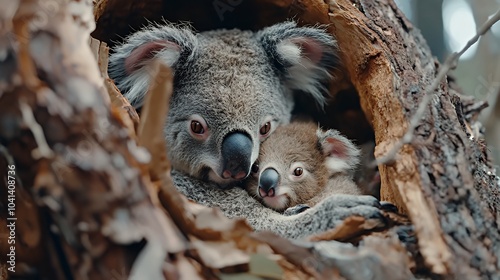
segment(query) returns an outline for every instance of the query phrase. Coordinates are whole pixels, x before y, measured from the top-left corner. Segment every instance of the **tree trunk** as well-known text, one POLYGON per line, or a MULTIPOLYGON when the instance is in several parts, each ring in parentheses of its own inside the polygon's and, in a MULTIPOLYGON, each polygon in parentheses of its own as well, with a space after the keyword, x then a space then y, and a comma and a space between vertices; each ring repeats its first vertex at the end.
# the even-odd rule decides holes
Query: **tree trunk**
MULTIPOLYGON (((4 12, 0 12, 0 52, 7 54, 0 64, 0 167, 3 179, 0 185, 2 231, 10 221, 8 166, 15 165, 16 175, 15 204, 16 272, 10 275, 21 277, 33 276, 54 279, 121 279, 135 276, 139 279, 216 278, 235 272, 243 272, 247 275, 289 279, 361 279, 368 274, 377 279, 402 279, 436 277, 455 279, 500 278, 500 181, 487 163, 488 155, 484 144, 472 130, 474 118, 470 105, 447 81, 442 81, 415 132, 411 143, 404 146, 390 163, 378 165, 382 182, 381 196, 407 213, 411 223, 396 213, 384 212, 389 224, 380 229, 359 217, 350 217, 340 226, 299 245, 267 233, 254 234, 242 220, 226 220, 220 212, 188 202, 177 193, 170 178, 160 129, 167 113, 150 114, 149 107, 168 102, 168 96, 154 93, 171 91, 170 71, 158 65, 156 87, 152 87, 140 122, 126 100, 119 95, 109 79, 101 80, 100 71, 105 78, 107 52, 104 45, 92 44, 101 67, 101 72, 87 44, 88 34, 93 27, 88 2, 56 0, 58 9, 52 9, 41 1, 1 1, 4 12), (211 228, 202 228, 196 222, 197 216, 212 220, 211 228), (137 143, 151 151, 151 159, 137 143), (38 21, 40 10, 46 21, 38 21)), ((336 101, 326 115, 317 117, 327 124, 336 125, 328 120, 354 114, 356 121, 368 124, 347 127, 343 132, 359 139, 376 137, 376 157, 380 158, 392 148, 404 134, 427 87, 434 80, 439 67, 421 35, 405 18, 392 1, 337 0, 327 4, 319 0, 285 1, 267 0, 251 1, 193 1, 189 3, 168 1, 98 0, 95 10, 97 27, 92 36, 107 43, 143 24, 143 19, 191 20, 199 30, 223 27, 257 28, 295 16, 302 24, 331 23, 329 30, 337 37, 344 67, 331 91, 336 101), (232 5, 222 14, 213 5, 218 2, 232 5)), ((11 248, 2 241, 0 261, 3 266, 11 248)), ((10 267, 7 262, 0 274, 10 267)))
MULTIPOLYGON (((468 279, 482 275, 489 278, 499 277, 500 235, 498 228, 500 221, 500 201, 498 179, 487 164, 485 146, 475 136, 468 133, 469 120, 465 118, 464 109, 458 94, 444 80, 434 94, 433 99, 416 131, 411 145, 405 145, 392 164, 379 166, 382 180, 382 198, 393 202, 406 210, 415 227, 419 241, 420 251, 433 272, 468 279)), ((435 77, 439 65, 433 58, 422 37, 397 9, 393 1, 360 1, 356 7, 347 1, 337 1, 338 7, 332 19, 340 45, 344 50, 344 63, 359 94, 364 112, 370 117, 375 133, 377 143, 376 154, 381 156, 402 137, 426 89, 435 77)))

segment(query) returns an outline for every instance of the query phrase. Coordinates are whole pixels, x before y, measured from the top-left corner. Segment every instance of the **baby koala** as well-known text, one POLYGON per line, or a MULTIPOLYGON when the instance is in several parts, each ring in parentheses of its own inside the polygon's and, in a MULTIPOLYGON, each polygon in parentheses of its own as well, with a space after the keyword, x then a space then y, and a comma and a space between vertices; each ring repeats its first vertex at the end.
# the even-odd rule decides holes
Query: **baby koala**
POLYGON ((293 122, 277 128, 275 132, 265 141, 261 144, 259 156, 256 162, 252 167, 252 174, 245 183, 246 190, 266 206, 288 215, 297 214, 316 204, 326 197, 335 194, 363 195, 363 191, 355 184, 352 178, 355 168, 359 161, 360 152, 354 144, 335 130, 324 131, 312 122, 293 122))

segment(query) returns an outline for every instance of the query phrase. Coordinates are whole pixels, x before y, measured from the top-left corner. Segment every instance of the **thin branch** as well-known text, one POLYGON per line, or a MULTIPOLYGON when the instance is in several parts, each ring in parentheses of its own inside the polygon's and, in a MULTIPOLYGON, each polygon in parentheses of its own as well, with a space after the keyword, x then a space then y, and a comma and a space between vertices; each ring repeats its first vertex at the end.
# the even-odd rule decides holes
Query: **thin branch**
POLYGON ((476 35, 467 42, 463 49, 450 55, 440 69, 433 83, 426 89, 425 94, 418 107, 417 110, 411 119, 409 124, 409 128, 403 136, 386 155, 378 159, 372 164, 373 166, 392 162, 400 150, 405 144, 409 144, 413 139, 414 130, 420 122, 430 102, 434 92, 451 69, 455 67, 458 60, 470 47, 478 41, 480 37, 486 33, 496 22, 500 21, 500 10, 499 10, 479 28, 476 35))

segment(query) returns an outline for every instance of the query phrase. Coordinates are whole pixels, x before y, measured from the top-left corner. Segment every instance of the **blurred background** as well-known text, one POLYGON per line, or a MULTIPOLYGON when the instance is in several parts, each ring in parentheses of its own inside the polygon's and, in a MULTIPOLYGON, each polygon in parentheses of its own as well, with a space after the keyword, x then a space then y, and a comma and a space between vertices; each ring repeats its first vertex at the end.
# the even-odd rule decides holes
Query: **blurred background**
MULTIPOLYGON (((434 55, 443 62, 450 53, 458 51, 466 45, 467 41, 475 35, 477 29, 492 15, 500 8, 500 0, 395 0, 399 7, 412 22, 415 26, 419 28, 426 39, 434 55)), ((463 89, 466 94, 473 96, 478 100, 486 100, 491 105, 480 114, 480 120, 486 128, 486 138, 498 175, 500 175, 500 102, 499 94, 500 90, 500 22, 497 22, 490 31, 484 36, 461 57, 457 67, 452 73, 456 77, 458 85, 463 89)))

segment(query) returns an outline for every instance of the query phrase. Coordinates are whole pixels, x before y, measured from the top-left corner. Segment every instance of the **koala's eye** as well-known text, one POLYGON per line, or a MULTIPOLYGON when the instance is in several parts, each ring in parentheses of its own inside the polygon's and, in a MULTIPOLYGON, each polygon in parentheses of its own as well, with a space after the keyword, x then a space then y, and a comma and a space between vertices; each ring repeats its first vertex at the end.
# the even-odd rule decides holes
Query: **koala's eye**
POLYGON ((298 177, 302 175, 303 173, 303 169, 302 167, 298 167, 294 169, 294 175, 298 177))
POLYGON ((189 117, 185 124, 186 124, 186 131, 189 131, 190 136, 198 141, 203 141, 207 140, 210 136, 210 130, 205 120, 202 116, 195 114, 189 117))
POLYGON ((266 122, 260 129, 260 131, 259 131, 262 136, 267 135, 271 129, 271 122, 266 122))
POLYGON ((251 168, 252 173, 257 173, 259 170, 259 165, 256 163, 254 163, 251 168))
POLYGON ((191 130, 192 132, 198 134, 203 134, 205 131, 202 124, 200 122, 196 121, 192 120, 194 121, 191 121, 191 126, 190 124, 191 130))

